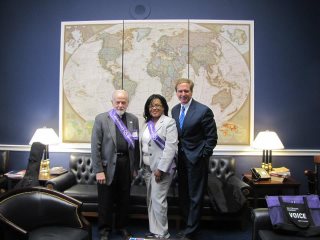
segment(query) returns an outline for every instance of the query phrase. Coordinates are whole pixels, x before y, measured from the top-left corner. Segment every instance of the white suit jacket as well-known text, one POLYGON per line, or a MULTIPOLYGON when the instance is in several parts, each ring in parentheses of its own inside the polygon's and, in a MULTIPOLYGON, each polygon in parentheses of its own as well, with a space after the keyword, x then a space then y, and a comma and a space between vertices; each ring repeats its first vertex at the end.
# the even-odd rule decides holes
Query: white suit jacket
MULTIPOLYGON (((164 115, 162 115, 155 125, 156 134, 165 141, 165 146, 164 150, 157 146, 157 145, 151 138, 148 144, 148 150, 150 162, 150 170, 154 171, 158 169, 164 172, 169 172, 175 167, 175 163, 174 159, 177 153, 178 149, 178 134, 176 126, 176 123, 174 119, 164 115)), ((139 137, 140 145, 140 151, 142 151, 142 142, 141 140, 144 130, 148 131, 148 127, 146 123, 142 127, 141 133, 139 137)), ((140 167, 144 166, 143 165, 143 159, 142 152, 140 152, 140 167)))

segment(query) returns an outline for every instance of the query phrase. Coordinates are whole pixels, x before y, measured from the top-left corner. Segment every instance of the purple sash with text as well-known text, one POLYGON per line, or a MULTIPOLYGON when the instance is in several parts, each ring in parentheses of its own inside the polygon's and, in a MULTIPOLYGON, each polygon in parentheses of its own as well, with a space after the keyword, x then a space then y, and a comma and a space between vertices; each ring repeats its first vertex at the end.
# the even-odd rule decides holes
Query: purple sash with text
POLYGON ((153 122, 152 121, 148 121, 147 124, 149 131, 150 134, 152 139, 161 150, 164 150, 165 146, 165 141, 159 137, 155 130, 155 126, 153 122))
POLYGON ((130 132, 125 125, 121 120, 117 113, 115 109, 113 109, 109 111, 109 114, 111 118, 123 136, 129 145, 129 148, 133 149, 135 148, 133 138, 130 132))

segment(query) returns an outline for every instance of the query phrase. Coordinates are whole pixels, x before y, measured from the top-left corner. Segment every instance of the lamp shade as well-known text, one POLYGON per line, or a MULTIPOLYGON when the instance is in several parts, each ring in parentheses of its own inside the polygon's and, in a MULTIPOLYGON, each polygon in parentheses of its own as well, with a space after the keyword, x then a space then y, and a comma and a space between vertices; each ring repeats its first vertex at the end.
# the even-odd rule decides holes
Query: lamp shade
POLYGON ((283 149, 284 147, 276 132, 270 131, 261 131, 263 132, 259 132, 254 141, 252 145, 252 147, 256 149, 269 150, 283 149))
POLYGON ((34 142, 39 142, 46 145, 53 144, 57 144, 59 143, 59 139, 57 135, 53 129, 52 128, 48 128, 44 127, 43 128, 39 128, 37 129, 29 143, 30 145, 34 142))

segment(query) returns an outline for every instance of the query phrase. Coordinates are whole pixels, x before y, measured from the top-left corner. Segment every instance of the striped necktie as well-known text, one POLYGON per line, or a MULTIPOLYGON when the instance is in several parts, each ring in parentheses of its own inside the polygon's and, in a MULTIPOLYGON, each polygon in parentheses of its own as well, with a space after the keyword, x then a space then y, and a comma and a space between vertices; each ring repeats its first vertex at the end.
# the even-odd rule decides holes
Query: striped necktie
POLYGON ((185 107, 183 106, 182 105, 181 112, 179 119, 180 129, 182 129, 183 123, 185 116, 185 107))

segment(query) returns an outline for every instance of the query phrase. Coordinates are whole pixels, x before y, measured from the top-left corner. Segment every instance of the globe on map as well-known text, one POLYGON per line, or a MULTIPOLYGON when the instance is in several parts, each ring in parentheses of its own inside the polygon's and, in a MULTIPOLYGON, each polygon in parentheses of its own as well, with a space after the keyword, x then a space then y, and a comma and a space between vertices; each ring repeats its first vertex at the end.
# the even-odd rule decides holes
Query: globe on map
POLYGON ((220 127, 238 113, 250 95, 250 72, 248 64, 242 55, 250 50, 247 41, 246 30, 232 25, 189 23, 183 22, 130 22, 124 25, 125 34, 123 36, 123 24, 108 24, 105 28, 89 37, 85 38, 88 34, 88 28, 71 28, 72 38, 65 43, 65 49, 70 55, 64 69, 62 82, 65 96, 75 112, 85 121, 92 122, 97 114, 106 111, 111 108, 111 93, 116 89, 124 88, 129 92, 130 102, 128 110, 140 117, 140 122, 143 122, 142 118, 144 103, 151 94, 158 93, 165 96, 171 109, 178 101, 175 95, 174 85, 177 78, 188 77, 195 82, 193 97, 197 100, 209 106, 214 112, 217 126, 220 127))

